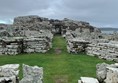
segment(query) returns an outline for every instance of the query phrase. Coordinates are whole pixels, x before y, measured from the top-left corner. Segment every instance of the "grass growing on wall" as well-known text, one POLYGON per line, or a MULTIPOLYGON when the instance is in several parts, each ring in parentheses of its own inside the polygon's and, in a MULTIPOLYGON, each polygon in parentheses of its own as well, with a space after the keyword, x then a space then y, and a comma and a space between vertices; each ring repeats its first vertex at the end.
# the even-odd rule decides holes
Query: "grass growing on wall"
POLYGON ((44 54, 40 53, 25 54, 21 54, 16 56, 0 56, 0 65, 9 64, 20 64, 20 74, 20 78, 22 78, 22 66, 21 66, 23 63, 29 65, 33 66, 36 65, 44 68, 44 83, 77 83, 77 82, 81 76, 82 76, 96 77, 96 64, 99 63, 105 62, 108 63, 113 63, 108 61, 97 59, 99 58, 87 56, 86 54, 71 54, 67 53, 66 47, 66 43, 65 39, 60 36, 55 36, 53 40, 53 48, 51 50, 44 54))

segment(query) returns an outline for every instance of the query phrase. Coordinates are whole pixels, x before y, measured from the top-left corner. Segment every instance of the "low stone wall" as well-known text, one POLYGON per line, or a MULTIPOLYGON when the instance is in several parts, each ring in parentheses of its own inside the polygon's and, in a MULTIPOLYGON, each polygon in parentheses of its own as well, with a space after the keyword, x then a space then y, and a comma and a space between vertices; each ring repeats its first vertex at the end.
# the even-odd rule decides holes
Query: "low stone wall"
POLYGON ((35 52, 42 53, 40 52, 44 53, 48 51, 52 46, 52 40, 53 36, 49 37, 47 36, 41 35, 37 37, 9 37, 11 38, 8 37, 4 39, 2 38, 0 41, 0 55, 14 55, 22 53, 34 53, 35 52))
POLYGON ((105 43, 99 43, 101 42, 94 44, 96 43, 93 43, 89 44, 87 48, 86 49, 86 53, 91 56, 96 56, 102 59, 111 60, 109 61, 114 61, 118 62, 118 43, 114 42, 115 43, 111 42, 105 43))
POLYGON ((8 38, 0 39, 0 55, 15 55, 20 53, 23 51, 20 49, 23 49, 22 45, 23 39, 19 37, 20 38, 13 37, 15 38, 8 38))
POLYGON ((75 38, 71 39, 70 38, 67 42, 67 51, 70 53, 76 53, 85 52, 85 47, 86 49, 87 45, 89 42, 81 39, 75 38))
POLYGON ((48 41, 48 38, 44 37, 40 38, 30 38, 24 39, 23 43, 24 45, 24 52, 29 53, 36 52, 40 52, 45 53, 46 52, 52 47, 51 42, 52 41, 48 41))
POLYGON ((65 36, 67 43, 67 49, 69 53, 73 52, 74 53, 84 52, 85 54, 86 50, 86 49, 89 43, 90 44, 91 43, 93 39, 98 38, 98 37, 99 36, 92 34, 96 32, 90 33, 90 31, 88 29, 83 32, 79 32, 81 31, 77 29, 74 31, 69 30, 66 32, 66 36, 65 36))
POLYGON ((99 39, 100 33, 96 33, 96 32, 91 33, 88 31, 87 31, 80 33, 77 31, 70 31, 66 32, 67 50, 70 54, 71 52, 74 53, 84 52, 85 53, 88 55, 92 56, 96 56, 102 59, 104 59, 112 61, 118 62, 118 45, 117 41, 113 41, 106 39, 100 38, 99 39), (99 35, 95 35, 95 34, 99 34, 99 35))

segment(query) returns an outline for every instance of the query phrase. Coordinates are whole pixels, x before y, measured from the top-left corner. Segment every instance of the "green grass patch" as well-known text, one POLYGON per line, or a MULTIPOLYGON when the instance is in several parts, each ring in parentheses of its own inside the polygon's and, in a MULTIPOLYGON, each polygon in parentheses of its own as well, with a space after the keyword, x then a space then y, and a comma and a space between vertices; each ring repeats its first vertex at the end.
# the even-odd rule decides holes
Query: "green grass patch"
MULTIPOLYGON (((77 83, 77 80, 82 76, 96 77, 96 64, 99 63, 105 62, 108 63, 114 63, 112 62, 111 62, 99 59, 95 57, 91 57, 86 55, 87 54, 71 54, 67 53, 66 47, 66 43, 65 39, 60 36, 55 36, 53 40, 53 48, 45 54, 41 53, 24 54, 22 54, 15 56, 0 56, 0 65, 9 64, 18 64, 22 65, 24 63, 25 64, 33 66, 36 65, 44 68, 44 83, 77 83), (59 54, 58 52, 59 50, 59 54)), ((20 78, 22 78, 22 66, 20 68, 20 78)))

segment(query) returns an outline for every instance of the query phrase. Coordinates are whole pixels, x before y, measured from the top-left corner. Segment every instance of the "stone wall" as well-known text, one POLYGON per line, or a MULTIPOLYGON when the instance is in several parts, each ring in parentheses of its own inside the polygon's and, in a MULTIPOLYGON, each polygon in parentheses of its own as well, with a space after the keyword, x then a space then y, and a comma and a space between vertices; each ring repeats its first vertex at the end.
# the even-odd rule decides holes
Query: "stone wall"
POLYGON ((66 19, 62 20, 63 25, 62 29, 62 33, 61 31, 63 37, 67 36, 66 35, 66 33, 68 30, 75 31, 77 29, 81 30, 79 32, 79 33, 84 32, 86 29, 90 31, 88 32, 94 32, 95 28, 96 27, 92 26, 87 22, 81 21, 77 21, 65 18, 66 19))
POLYGON ((6 38, 2 39, 4 38, 0 39, 0 55, 15 55, 21 53, 23 48, 22 44, 23 40, 23 39, 19 37, 20 38, 16 37, 13 38, 9 37, 11 38, 6 38))
POLYGON ((0 55, 14 55, 22 53, 31 53, 36 52, 40 53, 40 52, 44 53, 47 52, 51 47, 52 49, 52 40, 53 36, 50 32, 49 34, 47 33, 48 34, 47 37, 45 33, 45 35, 40 34, 40 36, 35 36, 37 37, 32 36, 26 37, 11 37, 1 38, 0 43, 0 55))
POLYGON ((100 33, 95 31, 94 32, 90 32, 89 29, 84 29, 84 31, 82 32, 80 32, 80 29, 76 29, 75 31, 69 30, 66 32, 66 36, 65 36, 67 43, 67 49, 69 53, 74 52, 72 53, 77 53, 84 52, 85 54, 86 51, 87 46, 88 48, 88 43, 89 45, 92 41, 93 40, 98 39, 100 35, 100 33), (96 32, 96 36, 95 34, 96 32))
POLYGON ((26 52, 26 53, 39 52, 45 53, 46 52, 52 47, 52 40, 53 36, 52 31, 51 29, 52 25, 48 19, 49 18, 45 18, 34 15, 30 15, 32 16, 21 16, 14 18, 14 22, 13 25, 1 24, 0 25, 0 29, 4 31, 0 32, 1 37, 0 44, 0 55, 4 54, 7 55, 14 55, 26 52))
POLYGON ((70 54, 71 52, 74 53, 78 53, 83 52, 87 54, 88 55, 92 56, 96 56, 102 59, 113 61, 114 61, 118 62, 118 45, 117 41, 107 39, 103 38, 101 33, 100 33, 96 28, 94 32, 90 32, 90 31, 86 29, 86 30, 83 31, 85 32, 80 32, 80 29, 76 29, 75 31, 69 30, 66 32, 66 36, 65 36, 67 43, 67 50, 70 54))
MULTIPOLYGON (((91 56, 96 56, 102 59, 111 60, 109 61, 114 61, 118 62, 118 43, 114 41, 107 42, 103 41, 104 42, 93 43, 89 44, 87 48, 86 49, 86 53, 91 56)), ((100 40, 99 39, 99 41, 100 41, 100 40)), ((107 41, 107 40, 106 39, 106 41, 107 41)))
POLYGON ((33 31, 38 31, 40 33, 41 30, 50 30, 51 32, 52 23, 51 25, 48 19, 33 15, 30 16, 21 16, 14 18, 13 28, 13 32, 14 36, 25 36, 25 32, 24 34, 21 33, 28 31, 26 30, 33 31))
POLYGON ((29 53, 36 52, 40 52, 44 53, 48 51, 52 46, 51 43, 53 41, 49 41, 48 38, 44 37, 40 37, 42 38, 28 38, 24 39, 23 43, 24 47, 24 52, 29 53))
POLYGON ((89 45, 89 42, 78 38, 74 38, 67 41, 67 51, 70 53, 76 53, 85 52, 85 50, 87 46, 88 43, 89 45))

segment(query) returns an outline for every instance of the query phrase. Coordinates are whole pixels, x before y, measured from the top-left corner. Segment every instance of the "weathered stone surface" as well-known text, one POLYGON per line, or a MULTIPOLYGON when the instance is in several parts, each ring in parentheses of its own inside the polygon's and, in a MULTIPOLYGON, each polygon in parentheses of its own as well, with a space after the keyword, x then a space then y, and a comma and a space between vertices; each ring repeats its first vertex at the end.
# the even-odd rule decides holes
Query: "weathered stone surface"
POLYGON ((43 31, 43 30, 39 32, 37 31, 36 30, 34 34, 33 32, 35 31, 31 32, 33 31, 29 31, 29 33, 25 33, 27 37, 12 37, 8 38, 10 37, 2 38, 0 40, 0 55, 4 55, 2 54, 9 55, 14 55, 19 54, 24 52, 28 53, 37 52, 42 52, 44 53, 48 51, 52 46, 52 42, 53 34, 48 30, 43 31))
POLYGON ((81 77, 81 80, 78 80, 78 83, 99 83, 97 79, 89 77, 81 77))
MULTIPOLYGON (((87 25, 85 24, 85 26, 85 27, 86 27, 86 28, 82 28, 81 27, 84 26, 84 25, 82 25, 81 24, 80 28, 78 28, 75 29, 75 31, 71 30, 68 29, 66 33, 66 37, 65 35, 67 42, 67 48, 69 53, 72 52, 76 53, 81 52, 86 52, 86 48, 88 47, 88 44, 92 43, 92 40, 98 39, 100 35, 100 32, 98 31, 97 30, 94 26, 93 29, 93 31, 91 31, 91 28, 88 28, 86 26, 88 26, 89 26, 89 24, 87 25)), ((90 50, 92 49, 88 50, 89 52, 88 53, 92 52, 90 50)), ((99 53, 95 52, 93 53, 97 53, 97 54, 99 53)))
POLYGON ((18 67, 19 69, 19 64, 6 64, 8 65, 0 66, 0 83, 18 83, 18 76, 19 72, 18 67))
POLYGON ((118 83, 118 63, 109 65, 105 63, 101 63, 103 64, 98 64, 97 67, 97 76, 98 80, 102 83, 118 83))
POLYGON ((46 18, 38 17, 40 16, 36 16, 30 15, 32 16, 22 16, 14 18, 14 22, 13 25, 14 29, 13 34, 16 36, 25 36, 25 32, 27 32, 27 30, 34 31, 39 31, 40 33, 40 30, 50 30, 51 32, 51 28, 52 26, 47 18, 47 21, 46 18))
MULTIPOLYGON (((107 68, 107 73, 105 81, 105 83, 118 83, 118 68, 108 67, 107 68)), ((118 67, 118 66, 117 65, 117 67, 118 67)))
POLYGON ((22 43, 23 42, 23 38, 21 37, 16 37, 10 38, 12 37, 9 38, 7 37, 0 40, 0 55, 4 55, 2 54, 9 55, 15 55, 21 53, 23 48, 22 43))
POLYGON ((24 52, 29 53, 36 52, 40 52, 44 53, 48 51, 52 46, 52 39, 44 36, 40 37, 31 37, 24 39, 23 44, 25 48, 24 47, 24 52))
POLYGON ((34 67, 23 64, 23 79, 19 82, 22 83, 42 83, 43 75, 43 68, 42 67, 34 66, 34 67))
POLYGON ((12 26, 13 25, 5 24, 0 24, 0 37, 11 37, 12 35, 11 29, 13 28, 11 28, 12 26))
POLYGON ((6 64, 8 65, 0 66, 0 77, 7 77, 14 76, 18 76, 19 72, 18 67, 19 69, 19 64, 6 64))
POLYGON ((23 79, 19 82, 19 77, 18 76, 19 72, 18 68, 19 70, 19 64, 8 64, 6 65, 0 66, 0 83, 38 83, 42 83, 43 75, 43 68, 41 68, 43 67, 33 66, 34 67, 30 66, 23 64, 23 79))
POLYGON ((74 53, 85 52, 85 48, 88 46, 86 45, 90 43, 89 42, 78 38, 74 38, 72 39, 68 39, 67 44, 67 49, 70 54, 71 52, 74 53))
MULTIPOLYGON (((117 61, 118 53, 118 45, 115 41, 107 42, 107 40, 103 40, 99 39, 99 42, 97 39, 97 42, 92 42, 91 45, 90 43, 86 49, 87 54, 89 55, 93 55, 99 57, 99 58, 111 61, 116 61, 117 63, 118 59, 117 61)), ((94 41, 96 41, 95 39, 94 41)))
POLYGON ((97 68, 96 73, 97 77, 100 82, 104 82, 104 81, 106 78, 107 72, 107 68, 109 65, 105 63, 101 63, 103 64, 97 64, 96 66, 96 70, 97 68))

